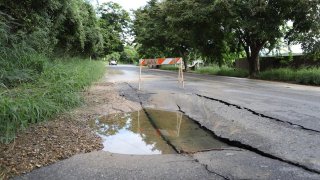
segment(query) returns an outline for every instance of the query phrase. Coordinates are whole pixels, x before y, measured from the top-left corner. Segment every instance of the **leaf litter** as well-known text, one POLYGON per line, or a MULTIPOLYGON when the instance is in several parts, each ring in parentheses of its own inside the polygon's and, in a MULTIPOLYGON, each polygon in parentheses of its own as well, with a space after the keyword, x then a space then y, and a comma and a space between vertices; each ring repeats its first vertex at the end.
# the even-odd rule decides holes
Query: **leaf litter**
POLYGON ((90 120, 96 117, 119 112, 119 108, 122 111, 126 111, 139 110, 140 105, 136 103, 127 100, 118 93, 115 88, 113 83, 100 82, 95 84, 88 90, 84 94, 85 104, 81 107, 77 108, 70 112, 63 114, 52 120, 35 124, 24 130, 19 131, 14 141, 8 144, 0 144, 0 179, 8 179, 12 177, 21 175, 30 172, 35 169, 52 164, 78 154, 101 150, 103 147, 101 139, 89 126, 89 120, 90 120))

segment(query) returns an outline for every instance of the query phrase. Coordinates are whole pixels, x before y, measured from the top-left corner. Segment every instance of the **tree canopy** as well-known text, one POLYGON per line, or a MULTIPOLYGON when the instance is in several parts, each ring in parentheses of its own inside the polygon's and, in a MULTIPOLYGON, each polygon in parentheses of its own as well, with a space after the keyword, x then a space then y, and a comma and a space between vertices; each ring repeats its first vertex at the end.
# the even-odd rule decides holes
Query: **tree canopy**
POLYGON ((125 38, 123 37, 127 32, 130 19, 129 15, 119 4, 110 2, 105 3, 98 7, 96 11, 92 5, 87 1, 83 0, 26 0, 22 1, 16 0, 2 0, 0 3, 0 19, 2 23, 2 28, 7 27, 5 32, 11 37, 15 36, 20 42, 24 42, 28 47, 33 49, 37 52, 42 54, 64 56, 64 55, 73 56, 91 56, 93 57, 104 56, 113 52, 122 52, 124 49, 125 38))
POLYGON ((98 13, 100 17, 99 22, 104 40, 104 53, 106 54, 110 54, 113 52, 122 52, 124 49, 124 45, 128 31, 130 23, 130 18, 128 12, 123 9, 122 8, 119 4, 111 2, 107 2, 109 3, 103 3, 98 9, 98 13))
POLYGON ((255 76, 259 71, 259 54, 262 49, 273 49, 279 45, 280 40, 290 44, 301 44, 304 52, 312 55, 315 59, 319 59, 320 53, 320 29, 320 8, 319 1, 291 0, 164 0, 150 0, 147 5, 135 11, 133 23, 129 14, 119 4, 111 2, 101 4, 96 10, 87 0, 1 0, 0 5, 0 12, 1 50, 5 54, 10 54, 9 50, 15 47, 19 49, 32 50, 38 53, 48 55, 69 56, 104 57, 109 54, 120 54, 121 59, 125 60, 133 49, 126 47, 130 44, 126 41, 132 29, 135 38, 134 43, 140 57, 160 57, 179 56, 185 59, 193 54, 199 55, 208 60, 207 63, 216 63, 223 65, 236 57, 247 56, 251 76, 255 76))
POLYGON ((266 1, 260 0, 235 0, 231 1, 223 0, 162 0, 164 1, 151 0, 145 7, 138 9, 135 13, 135 19, 133 28, 136 36, 136 41, 139 45, 139 53, 149 57, 158 56, 185 56, 188 54, 196 52, 207 58, 212 62, 216 62, 222 65, 229 57, 236 57, 231 54, 246 55, 249 65, 250 76, 255 76, 259 69, 259 54, 262 49, 272 49, 279 45, 280 39, 285 39, 287 43, 301 43, 306 53, 310 53, 319 57, 319 13, 320 5, 318 1, 293 0, 270 0, 266 1))

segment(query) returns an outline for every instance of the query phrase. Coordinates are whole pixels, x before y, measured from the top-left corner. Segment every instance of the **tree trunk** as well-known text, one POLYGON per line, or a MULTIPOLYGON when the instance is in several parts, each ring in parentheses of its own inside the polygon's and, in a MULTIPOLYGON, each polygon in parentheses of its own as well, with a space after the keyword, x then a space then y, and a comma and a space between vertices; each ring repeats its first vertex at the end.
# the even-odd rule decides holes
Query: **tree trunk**
POLYGON ((218 66, 221 68, 223 64, 222 60, 223 62, 223 60, 219 58, 218 62, 218 66))
POLYGON ((255 78, 260 71, 260 67, 259 56, 260 49, 256 48, 251 48, 252 51, 249 57, 248 55, 247 58, 249 66, 249 74, 250 78, 255 78))

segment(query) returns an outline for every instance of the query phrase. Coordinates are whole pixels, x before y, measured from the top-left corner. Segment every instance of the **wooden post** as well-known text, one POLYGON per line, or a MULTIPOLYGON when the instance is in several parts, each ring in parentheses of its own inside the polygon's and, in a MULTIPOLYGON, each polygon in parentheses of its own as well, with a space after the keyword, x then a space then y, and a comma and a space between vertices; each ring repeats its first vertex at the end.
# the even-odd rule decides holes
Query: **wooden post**
POLYGON ((141 60, 139 60, 139 68, 140 66, 139 75, 139 92, 141 89, 141 77, 142 69, 141 60))
POLYGON ((178 75, 178 83, 181 83, 181 66, 179 66, 178 75))
POLYGON ((183 64, 183 60, 181 57, 180 69, 181 67, 181 76, 182 86, 184 89, 184 81, 183 70, 183 66, 182 62, 183 64))
POLYGON ((142 110, 139 110, 138 113, 138 131, 140 134, 140 111, 142 110))

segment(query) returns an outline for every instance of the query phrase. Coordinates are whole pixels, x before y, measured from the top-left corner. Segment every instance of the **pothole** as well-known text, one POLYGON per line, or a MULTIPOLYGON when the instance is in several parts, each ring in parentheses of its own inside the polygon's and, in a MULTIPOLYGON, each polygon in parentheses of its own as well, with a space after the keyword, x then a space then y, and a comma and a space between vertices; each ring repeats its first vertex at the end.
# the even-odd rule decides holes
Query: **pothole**
POLYGON ((191 153, 203 151, 224 149, 229 147, 228 145, 215 138, 210 131, 204 129, 191 119, 179 112, 173 112, 151 109, 144 109, 144 110, 128 113, 113 114, 111 115, 101 117, 92 121, 91 125, 97 132, 99 136, 103 139, 104 151, 123 154, 137 154, 142 155, 163 154, 186 153, 191 153))

